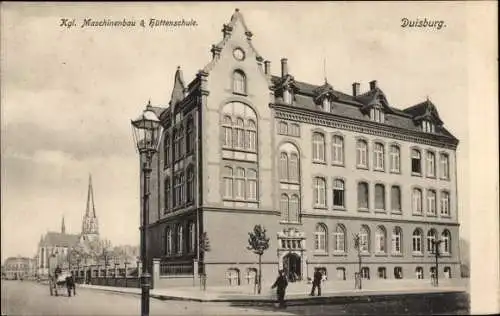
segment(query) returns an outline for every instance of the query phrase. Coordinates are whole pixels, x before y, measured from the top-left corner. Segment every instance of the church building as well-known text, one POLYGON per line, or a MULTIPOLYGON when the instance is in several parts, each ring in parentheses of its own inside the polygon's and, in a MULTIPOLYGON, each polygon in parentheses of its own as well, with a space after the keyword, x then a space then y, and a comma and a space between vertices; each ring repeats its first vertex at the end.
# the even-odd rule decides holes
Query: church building
POLYGON ((354 82, 349 94, 335 89, 335 77, 320 84, 305 83, 294 76, 294 65, 310 61, 281 59, 275 75, 270 62, 257 52, 252 41, 253 34, 246 24, 242 13, 236 10, 228 22, 222 26, 222 39, 211 47, 212 58, 188 84, 184 81, 181 69, 177 68, 169 105, 150 107, 157 113, 164 128, 158 153, 153 157, 149 219, 147 224, 149 265, 154 257, 161 259, 162 265, 191 265, 197 260, 207 273, 209 284, 241 284, 252 278, 258 265, 258 257, 247 249, 249 232, 258 224, 265 226, 271 244, 262 257, 263 280, 274 279, 281 268, 303 280, 312 276, 315 269, 324 270, 329 279, 352 280, 358 271, 364 279, 429 279, 435 272, 434 240, 440 240, 439 278, 460 277, 456 153, 459 141, 446 128, 437 106, 430 99, 418 100, 412 106, 395 106, 376 79, 365 85, 354 82), (204 232, 209 237, 211 250, 203 254, 199 250, 199 240, 204 232), (362 266, 358 268, 358 253, 353 240, 355 233, 360 237, 362 266))
POLYGON ((91 176, 89 176, 89 180, 87 204, 86 211, 83 218, 82 225, 82 231, 78 234, 70 234, 66 232, 66 228, 64 218, 62 220, 60 232, 47 232, 43 237, 42 235, 38 245, 37 262, 38 270, 37 272, 39 276, 47 276, 49 272, 49 259, 52 255, 58 257, 58 262, 62 262, 63 267, 67 267, 68 263, 68 256, 70 249, 79 243, 83 243, 92 240, 96 240, 99 238, 98 223, 95 209, 91 176))

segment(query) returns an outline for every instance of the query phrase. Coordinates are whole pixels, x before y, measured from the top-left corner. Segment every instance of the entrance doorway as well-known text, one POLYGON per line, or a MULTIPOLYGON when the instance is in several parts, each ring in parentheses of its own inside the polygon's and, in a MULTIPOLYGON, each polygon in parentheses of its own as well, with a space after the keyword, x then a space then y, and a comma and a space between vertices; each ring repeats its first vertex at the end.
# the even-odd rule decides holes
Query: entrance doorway
POLYGON ((283 269, 289 281, 292 282, 298 281, 302 279, 301 258, 300 256, 294 253, 290 253, 286 255, 285 255, 283 259, 283 269))

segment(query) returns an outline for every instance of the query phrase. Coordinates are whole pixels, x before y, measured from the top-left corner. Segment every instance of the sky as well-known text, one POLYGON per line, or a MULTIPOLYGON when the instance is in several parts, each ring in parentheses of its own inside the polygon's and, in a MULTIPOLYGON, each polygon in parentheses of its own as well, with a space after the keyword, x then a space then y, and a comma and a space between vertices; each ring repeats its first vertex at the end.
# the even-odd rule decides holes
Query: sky
POLYGON ((211 60, 210 47, 221 40, 221 30, 237 6, 253 34, 253 43, 259 53, 271 62, 272 73, 278 74, 281 57, 288 57, 289 71, 298 80, 321 85, 325 74, 335 89, 349 93, 353 82, 360 82, 362 92, 367 90, 369 81, 376 79, 393 107, 402 109, 421 102, 427 97, 436 105, 446 128, 461 141, 457 151, 458 167, 459 217, 461 224, 461 236, 468 240, 469 231, 468 182, 469 171, 467 46, 471 36, 466 30, 466 13, 464 3, 348 3, 344 2, 298 3, 208 3, 106 4, 102 3, 62 4, 28 4, 3 2, 1 6, 1 163, 1 233, 2 259, 16 255, 34 256, 41 235, 49 231, 59 231, 63 215, 69 233, 79 233, 86 204, 88 177, 92 173, 96 209, 102 236, 115 244, 139 244, 139 163, 131 134, 130 119, 137 117, 150 99, 153 105, 168 104, 176 66, 182 67, 187 82, 211 60), (122 20, 177 19, 196 20, 197 26, 179 27, 79 27, 85 18, 122 20), (440 29, 402 27, 402 18, 436 20, 443 20, 446 26, 440 29), (70 28, 60 26, 62 18, 75 19, 77 26, 70 28))

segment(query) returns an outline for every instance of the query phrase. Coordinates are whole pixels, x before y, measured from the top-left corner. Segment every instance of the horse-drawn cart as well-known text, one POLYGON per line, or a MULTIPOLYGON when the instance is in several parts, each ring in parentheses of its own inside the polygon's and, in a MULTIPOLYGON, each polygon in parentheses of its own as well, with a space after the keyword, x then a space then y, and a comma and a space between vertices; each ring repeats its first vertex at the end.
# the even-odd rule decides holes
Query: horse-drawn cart
POLYGON ((49 258, 49 281, 49 285, 50 295, 53 296, 53 295, 58 296, 60 291, 62 291, 65 287, 70 298, 71 294, 76 295, 76 291, 75 282, 72 274, 66 269, 58 269, 57 274, 56 271, 57 267, 61 267, 57 259, 58 258, 54 256, 49 258))

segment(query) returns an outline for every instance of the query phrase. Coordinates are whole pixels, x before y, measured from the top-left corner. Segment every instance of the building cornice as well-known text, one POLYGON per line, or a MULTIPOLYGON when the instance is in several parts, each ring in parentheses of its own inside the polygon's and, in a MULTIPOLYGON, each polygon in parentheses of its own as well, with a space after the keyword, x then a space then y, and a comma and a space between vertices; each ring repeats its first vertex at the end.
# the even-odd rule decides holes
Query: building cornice
POLYGON ((318 217, 321 218, 325 218, 325 217, 338 219, 347 220, 373 221, 374 222, 387 222, 400 223, 436 225, 447 226, 460 226, 460 224, 456 222, 446 222, 438 221, 434 220, 434 221, 429 220, 427 221, 421 220, 417 220, 405 218, 387 218, 356 216, 350 215, 328 214, 317 214, 306 212, 301 212, 301 216, 307 218, 314 218, 318 217))
POLYGON ((275 117, 279 119, 283 119, 301 122, 310 124, 351 131, 355 132, 405 141, 455 150, 459 141, 440 135, 424 135, 427 137, 422 137, 419 132, 410 130, 395 126, 383 124, 378 124, 373 122, 340 116, 333 113, 319 112, 297 107, 292 107, 279 104, 271 103, 270 107, 275 109, 275 117))

